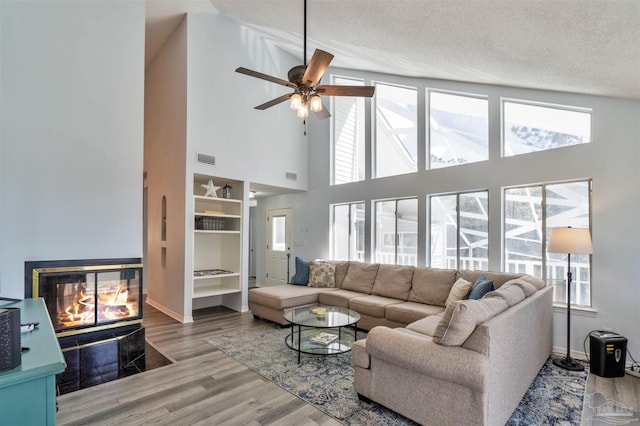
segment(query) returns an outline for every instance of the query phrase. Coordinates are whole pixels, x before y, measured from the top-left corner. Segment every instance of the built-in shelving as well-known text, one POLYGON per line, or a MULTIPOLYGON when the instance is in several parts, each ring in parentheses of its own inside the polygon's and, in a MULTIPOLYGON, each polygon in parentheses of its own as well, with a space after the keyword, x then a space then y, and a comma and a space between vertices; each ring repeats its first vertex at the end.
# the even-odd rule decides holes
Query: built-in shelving
POLYGON ((194 206, 193 239, 194 244, 193 257, 193 289, 192 298, 196 299, 200 298, 237 293, 242 291, 241 261, 242 257, 242 201, 236 199, 207 197, 200 195, 193 195, 194 206), (217 273, 205 273, 197 271, 211 271, 217 269, 217 273))

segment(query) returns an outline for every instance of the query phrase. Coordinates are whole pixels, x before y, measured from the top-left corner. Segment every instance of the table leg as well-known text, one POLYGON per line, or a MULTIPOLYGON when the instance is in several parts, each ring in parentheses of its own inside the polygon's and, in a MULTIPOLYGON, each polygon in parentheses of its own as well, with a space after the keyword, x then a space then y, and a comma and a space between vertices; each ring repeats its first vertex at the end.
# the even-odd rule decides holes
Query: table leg
POLYGON ((302 326, 298 325, 298 344, 297 348, 298 354, 298 364, 300 364, 301 354, 301 327, 302 326))

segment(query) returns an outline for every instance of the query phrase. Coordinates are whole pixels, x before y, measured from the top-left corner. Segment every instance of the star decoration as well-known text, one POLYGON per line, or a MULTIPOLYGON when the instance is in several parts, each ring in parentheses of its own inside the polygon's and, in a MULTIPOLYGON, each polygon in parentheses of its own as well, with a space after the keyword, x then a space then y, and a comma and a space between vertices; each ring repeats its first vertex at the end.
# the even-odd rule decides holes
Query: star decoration
POLYGON ((207 184, 203 184, 200 186, 206 190, 206 192, 204 196, 207 197, 218 198, 216 192, 217 190, 221 188, 222 187, 216 186, 215 186, 212 180, 211 178, 207 184))

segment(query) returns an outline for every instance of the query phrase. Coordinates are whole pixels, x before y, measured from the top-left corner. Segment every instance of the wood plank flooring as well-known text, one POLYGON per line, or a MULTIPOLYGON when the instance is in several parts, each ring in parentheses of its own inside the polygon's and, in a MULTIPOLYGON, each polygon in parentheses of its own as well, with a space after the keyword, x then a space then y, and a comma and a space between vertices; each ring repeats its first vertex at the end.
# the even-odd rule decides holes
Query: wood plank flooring
POLYGON ((139 425, 144 424, 181 426, 198 425, 340 425, 337 421, 270 382, 205 342, 206 338, 222 333, 261 324, 248 313, 241 314, 222 307, 210 308, 194 312, 194 323, 182 324, 145 304, 144 322, 147 340, 164 355, 172 360, 173 364, 115 381, 71 393, 58 397, 59 410, 57 416, 57 425, 139 425))
MULTIPOLYGON (((145 304, 144 322, 147 340, 164 355, 172 360, 173 364, 115 381, 71 393, 58 397, 59 410, 56 418, 59 425, 140 425, 145 424, 178 426, 201 425, 332 425, 340 425, 337 421, 275 385, 205 342, 206 338, 222 333, 256 326, 264 320, 254 320, 250 313, 240 313, 221 307, 217 307, 194 311, 194 323, 182 324, 145 304)), ((630 376, 608 379, 591 374, 587 386, 587 395, 598 392, 638 413, 640 412, 640 379, 630 376)), ((593 426, 603 424, 591 419, 593 407, 586 407, 582 425, 593 426)))

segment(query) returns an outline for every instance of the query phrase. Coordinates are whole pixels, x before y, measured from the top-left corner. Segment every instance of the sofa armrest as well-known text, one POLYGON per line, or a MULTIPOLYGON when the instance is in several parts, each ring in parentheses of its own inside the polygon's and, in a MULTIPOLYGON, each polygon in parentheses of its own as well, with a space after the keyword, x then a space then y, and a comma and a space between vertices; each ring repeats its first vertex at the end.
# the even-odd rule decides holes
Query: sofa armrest
POLYGON ((366 349, 373 359, 377 358, 404 368, 442 380, 458 384, 479 391, 484 389, 485 374, 488 368, 488 359, 480 353, 459 347, 449 347, 436 344, 427 336, 423 337, 399 332, 384 326, 377 326, 370 331, 366 340, 366 349))

